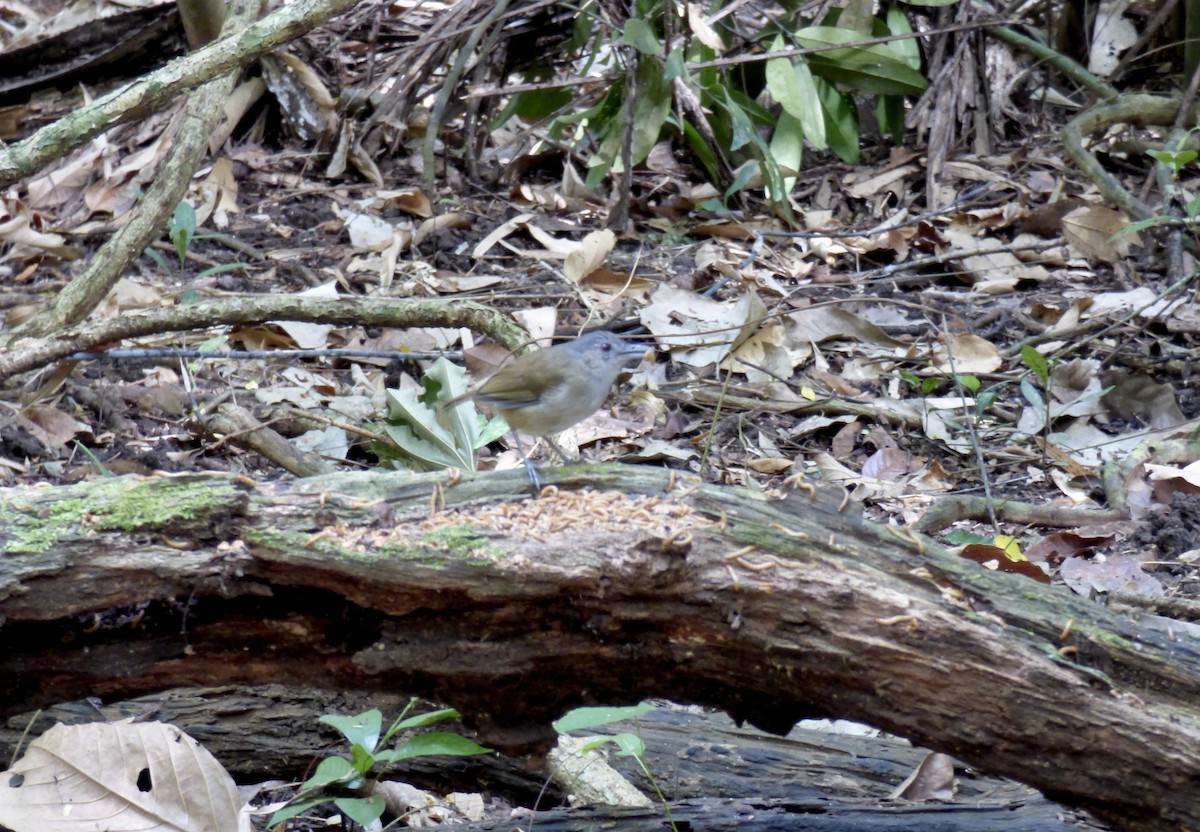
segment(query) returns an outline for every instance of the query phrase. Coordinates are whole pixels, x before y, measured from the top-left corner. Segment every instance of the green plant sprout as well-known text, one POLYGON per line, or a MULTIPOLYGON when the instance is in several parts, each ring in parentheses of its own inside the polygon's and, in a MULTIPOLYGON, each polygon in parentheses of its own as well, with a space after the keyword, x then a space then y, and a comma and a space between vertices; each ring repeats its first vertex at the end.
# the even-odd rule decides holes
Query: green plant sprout
MULTIPOLYGON (((585 730, 629 719, 635 719, 642 714, 654 709, 654 705, 644 702, 635 706, 623 707, 583 707, 574 709, 552 724, 558 734, 564 734, 578 730, 585 730)), ((679 832, 671 813, 669 805, 647 763, 645 743, 639 734, 625 732, 609 736, 599 736, 584 745, 582 749, 584 753, 610 743, 616 744, 619 756, 632 757, 648 780, 665 812, 668 824, 674 832, 679 832)))
POLYGON ((388 411, 382 431, 394 445, 376 443, 375 450, 380 459, 393 461, 418 470, 434 470, 450 467, 476 471, 476 450, 508 432, 509 428, 502 418, 488 419, 477 411, 473 403, 468 400, 448 409, 444 404, 466 391, 466 371, 445 359, 438 359, 423 379, 420 396, 410 390, 388 389, 386 393, 388 411))
POLYGON ((381 738, 382 715, 378 709, 373 709, 354 716, 324 715, 318 720, 337 729, 350 745, 350 758, 337 754, 329 755, 319 763, 313 775, 301 785, 298 794, 285 806, 273 814, 268 824, 273 826, 296 816, 316 805, 329 802, 345 817, 365 827, 377 821, 385 809, 384 798, 373 791, 380 775, 389 765, 407 759, 429 756, 470 756, 492 751, 458 734, 439 732, 418 734, 392 750, 384 748, 398 731, 423 727, 460 716, 456 710, 446 709, 406 717, 418 700, 414 697, 381 738))
MULTIPOLYGON (((167 224, 167 236, 174 246, 181 268, 185 266, 187 253, 195 239, 212 239, 221 237, 220 233, 196 235, 196 213, 194 207, 186 201, 180 200, 167 224)), ((240 262, 218 264, 205 269, 196 275, 194 280, 217 274, 248 268, 250 263, 240 262)), ((166 273, 172 271, 165 258, 151 247, 147 247, 143 253, 152 260, 166 273)), ((198 299, 193 290, 188 290, 182 299, 187 304, 198 299)))

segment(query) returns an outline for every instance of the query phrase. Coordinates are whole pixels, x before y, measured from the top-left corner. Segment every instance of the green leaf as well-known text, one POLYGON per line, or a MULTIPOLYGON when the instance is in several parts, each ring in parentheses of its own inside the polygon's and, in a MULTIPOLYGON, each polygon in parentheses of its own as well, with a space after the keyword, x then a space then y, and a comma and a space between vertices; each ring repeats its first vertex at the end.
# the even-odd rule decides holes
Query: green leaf
POLYGON ((922 93, 927 88, 927 81, 921 74, 897 63, 891 65, 865 64, 861 66, 845 64, 829 58, 827 53, 808 55, 808 63, 814 74, 833 82, 847 85, 862 91, 883 95, 913 95, 922 93))
POLYGON ((665 121, 670 112, 672 100, 671 83, 665 80, 662 61, 652 57, 643 57, 639 62, 637 73, 638 98, 634 107, 634 129, 632 162, 639 165, 645 159, 658 141, 665 121))
POLYGON ((510 431, 510 427, 503 418, 497 416, 488 420, 480 414, 479 420, 479 433, 475 445, 475 450, 489 444, 510 431))
POLYGON ((1023 345, 1020 351, 1020 355, 1022 362, 1034 373, 1044 386, 1049 378, 1049 366, 1044 356, 1031 345, 1023 345))
POLYGON ((456 734, 443 732, 431 732, 415 736, 393 751, 387 753, 392 762, 418 757, 442 755, 459 756, 467 756, 488 753, 492 750, 481 746, 469 739, 456 734))
MULTIPOLYGON (((919 71, 921 67, 921 55, 919 46, 915 37, 887 43, 890 49, 914 71, 919 71)), ((893 35, 908 35, 913 33, 907 14, 903 8, 897 5, 890 5, 886 15, 886 29, 884 34, 893 35)))
POLYGON ((964 389, 973 394, 980 389, 981 383, 978 377, 970 374, 962 374, 957 377, 958 381, 964 389))
POLYGON ((472 402, 465 401, 451 408, 442 408, 442 404, 466 390, 464 371, 445 359, 439 359, 429 371, 421 399, 411 390, 387 390, 385 396, 388 406, 387 424, 382 431, 417 464, 428 469, 456 467, 471 471, 476 469, 475 450, 479 432, 479 418, 472 402), (436 399, 436 407, 422 398, 436 399))
POLYGON ((332 755, 320 761, 312 776, 302 784, 301 789, 305 791, 323 787, 335 783, 347 783, 361 776, 361 772, 354 767, 350 761, 339 755, 332 755))
POLYGON ((351 757, 350 761, 355 770, 365 776, 376 762, 376 757, 374 753, 374 748, 368 749, 357 743, 351 744, 351 757))
POLYGON ((664 69, 664 78, 668 81, 672 81, 676 78, 686 78, 687 73, 684 50, 680 47, 671 50, 667 57, 664 69))
MULTIPOLYGON (((385 425, 382 432, 403 452, 408 462, 413 463, 417 470, 435 470, 448 467, 455 467, 470 471, 475 470, 474 454, 464 455, 458 453, 452 435, 432 421, 422 427, 419 433, 408 424, 392 425, 385 425)), ((389 394, 400 391, 388 391, 389 394)))
POLYGON ((1020 383, 1020 389, 1023 396, 1029 404, 1036 408, 1045 409, 1045 401, 1036 387, 1025 377, 1020 383))
POLYGON ((294 798, 286 805, 274 813, 268 822, 268 826, 273 827, 277 824, 297 816, 314 806, 329 802, 329 798, 323 794, 300 798, 294 798))
MULTIPOLYGON (((637 88, 633 114, 632 161, 636 165, 643 161, 658 141, 664 124, 669 115, 672 99, 670 82, 665 79, 661 59, 644 55, 638 62, 636 77, 637 88)), ((622 165, 623 113, 618 94, 616 108, 598 113, 592 121, 601 137, 598 150, 588 161, 588 172, 584 185, 590 189, 596 187, 611 170, 620 170, 622 165)), ((624 94, 623 85, 614 85, 610 93, 619 90, 624 94)))
POLYGON ((780 58, 767 61, 766 70, 767 86, 772 95, 780 104, 786 113, 799 121, 802 134, 816 149, 825 149, 827 145, 825 133, 825 125, 812 73, 804 61, 780 58))
POLYGON ((730 96, 726 96, 726 104, 732 130, 731 139, 729 149, 735 151, 740 149, 753 142, 755 136, 754 125, 744 109, 730 96))
POLYGON ((366 797, 345 797, 337 798, 332 801, 339 811, 352 820, 364 827, 371 825, 381 816, 385 808, 384 798, 380 795, 373 795, 366 797))
POLYGON ((816 78, 816 88, 825 117, 826 131, 830 149, 841 159, 848 164, 858 164, 860 152, 857 110, 849 93, 842 93, 832 84, 820 78, 816 78))
POLYGON ((625 25, 622 37, 622 43, 628 46, 632 46, 644 55, 662 55, 662 46, 654 30, 643 18, 630 18, 625 25))
POLYGON ((983 414, 987 412, 994 403, 998 395, 997 390, 988 390, 978 395, 976 402, 976 410, 978 414, 983 414))
POLYGON ((377 709, 372 709, 354 716, 322 715, 318 721, 336 728, 351 744, 357 744, 372 750, 378 745, 382 723, 382 713, 377 709))
POLYGON ((185 262, 187 251, 195 234, 196 216, 194 208, 185 201, 180 201, 177 205, 172 217, 168 224, 168 236, 174 244, 181 265, 185 262))
POLYGON ((198 273, 193 279, 198 280, 205 277, 234 271, 247 269, 251 268, 251 264, 246 262, 240 262, 229 263, 212 266, 198 273))
MULTIPOLYGON (((804 131, 799 121, 787 112, 782 112, 771 139, 769 150, 770 158, 778 165, 796 173, 802 168, 803 156, 804 131)), ((769 194, 771 199, 785 200, 797 177, 788 175, 784 180, 784 190, 779 194, 769 194)))
POLYGON ((493 120, 490 126, 492 130, 498 129, 515 115, 530 122, 540 121, 559 111, 570 103, 572 99, 571 90, 558 88, 554 89, 532 90, 517 93, 493 120))
POLYGON ((689 148, 703 167, 710 182, 718 182, 720 175, 720 170, 716 155, 709 143, 697 128, 689 121, 685 121, 683 129, 684 137, 689 148))
POLYGON ((825 58, 848 66, 892 65, 909 69, 903 56, 889 43, 862 44, 866 38, 863 33, 834 26, 812 26, 795 31, 794 40, 801 46, 807 48, 819 48, 835 46, 845 46, 839 49, 830 49, 817 53, 825 58))
POLYGON ((876 119, 883 134, 891 138, 893 142, 899 145, 903 143, 905 130, 904 120, 906 111, 904 97, 899 95, 885 95, 877 95, 875 105, 876 119))
POLYGON ((1172 220, 1166 216, 1155 216, 1131 223, 1108 238, 1110 242, 1117 240, 1129 234, 1136 233, 1151 227, 1168 223, 1172 220))
POLYGON ((552 724, 557 733, 563 734, 578 730, 585 730, 637 717, 654 709, 652 704, 644 702, 634 706, 622 707, 580 707, 570 711, 552 724))
POLYGON ((746 162, 740 169, 735 177, 724 193, 724 198, 727 200, 732 196, 739 192, 750 180, 758 169, 760 164, 756 161, 746 162))
POLYGON ((619 756, 630 756, 641 759, 645 759, 645 745, 641 738, 635 734, 629 733, 623 733, 612 736, 612 739, 617 745, 619 749, 619 756))
POLYGON ((981 535, 965 531, 953 530, 946 533, 945 538, 951 545, 960 546, 970 544, 992 545, 993 542, 991 537, 981 535))
MULTIPOLYGON (((474 469, 474 451, 479 445, 477 444, 480 422, 473 403, 465 401, 456 406, 435 410, 436 415, 443 415, 448 422, 459 450, 470 450, 472 462, 470 470, 474 469)), ((432 366, 426 375, 425 382, 427 391, 430 381, 438 386, 436 401, 440 406, 467 392, 467 383, 465 370, 444 358, 439 358, 432 366)))
POLYGON ((448 708, 417 715, 403 720, 394 726, 397 729, 402 729, 424 727, 448 719, 455 719, 460 717, 460 713, 456 709, 448 708))
POLYGON ((144 249, 143 253, 158 265, 161 270, 170 274, 171 269, 166 260, 161 253, 151 247, 148 247, 144 249))

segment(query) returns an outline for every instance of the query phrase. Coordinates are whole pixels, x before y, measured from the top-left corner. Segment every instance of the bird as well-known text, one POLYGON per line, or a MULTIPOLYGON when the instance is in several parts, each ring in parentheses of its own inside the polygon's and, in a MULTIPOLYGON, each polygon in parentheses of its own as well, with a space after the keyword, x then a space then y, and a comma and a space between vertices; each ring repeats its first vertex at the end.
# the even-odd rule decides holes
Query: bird
POLYGON ((632 359, 643 357, 649 348, 643 344, 624 341, 609 331, 594 330, 572 340, 522 355, 501 369, 476 388, 446 402, 445 407, 451 407, 470 399, 489 408, 504 419, 509 426, 535 491, 541 491, 536 469, 526 459, 517 432, 545 439, 565 464, 567 455, 551 440, 552 436, 584 420, 602 406, 623 367, 632 359))

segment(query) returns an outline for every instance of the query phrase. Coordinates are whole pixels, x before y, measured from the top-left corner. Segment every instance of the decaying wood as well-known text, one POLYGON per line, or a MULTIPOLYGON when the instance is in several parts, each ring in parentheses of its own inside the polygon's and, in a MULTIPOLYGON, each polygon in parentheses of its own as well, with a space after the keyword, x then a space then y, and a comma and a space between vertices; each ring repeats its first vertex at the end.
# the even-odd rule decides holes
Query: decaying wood
MULTIPOLYGON (((935 829, 938 823, 957 832, 1065 832, 1079 829, 1078 819, 1027 787, 973 770, 959 770, 953 802, 915 805, 889 800, 892 790, 916 768, 927 753, 899 739, 842 733, 817 724, 795 728, 785 739, 733 723, 721 713, 666 706, 640 716, 636 730, 645 743, 647 764, 678 817, 707 814, 698 828, 720 829, 719 816, 786 829, 809 828, 807 820, 818 814, 825 829, 836 821, 849 829, 935 829)), ((100 708, 80 701, 10 718, 0 729, 0 759, 12 759, 15 747, 58 723, 77 724, 100 720, 153 719, 173 724, 200 741, 240 783, 306 778, 325 754, 345 750, 337 731, 316 721, 324 713, 347 715, 378 707, 388 720, 408 703, 407 695, 288 687, 239 685, 220 688, 178 689, 100 708)), ((615 810, 565 810, 569 796, 521 758, 491 754, 457 758, 414 758, 389 767, 387 777, 443 794, 453 791, 499 796, 523 806, 536 807, 535 828, 568 829, 621 827, 662 828, 662 809, 644 813, 615 810)), ((654 795, 654 788, 631 758, 611 754, 609 762, 645 795, 654 795)), ((626 723, 597 731, 631 730, 626 723)))
POLYGON ((785 732, 801 717, 823 715, 854 718, 1041 789, 1048 796, 1131 829, 1200 828, 1197 639, 1181 625, 1127 620, 1058 588, 984 570, 897 529, 869 525, 805 487, 771 499, 675 479, 650 469, 607 466, 545 471, 561 493, 541 500, 511 499, 523 486, 523 471, 446 481, 445 476, 343 475, 290 483, 261 484, 213 476, 105 480, 59 489, 11 488, 1 495, 0 612, 6 649, 0 656, 0 709, 7 714, 88 694, 113 699, 176 686, 275 682, 416 693, 458 707, 495 747, 523 753, 544 749, 553 737, 547 723, 575 704, 626 704, 652 695, 711 705, 770 731, 785 732))

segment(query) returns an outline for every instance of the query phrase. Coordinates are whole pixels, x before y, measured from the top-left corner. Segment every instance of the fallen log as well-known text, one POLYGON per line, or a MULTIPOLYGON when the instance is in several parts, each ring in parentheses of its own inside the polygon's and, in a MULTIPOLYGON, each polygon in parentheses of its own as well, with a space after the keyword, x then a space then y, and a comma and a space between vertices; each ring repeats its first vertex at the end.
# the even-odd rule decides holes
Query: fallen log
POLYGON ((781 734, 804 716, 837 716, 865 722, 1039 789, 1048 797, 1132 830, 1200 828, 1200 721, 1195 633, 1179 622, 1127 619, 1058 587, 987 571, 901 529, 873 525, 807 486, 769 497, 690 482, 661 471, 623 466, 586 466, 546 471, 558 493, 539 500, 519 498, 524 472, 458 478, 361 474, 268 484, 207 475, 108 479, 55 489, 13 488, 0 493, 0 601, 5 649, 0 657, 0 714, 90 695, 116 699, 177 686, 278 683, 413 693, 455 706, 497 749, 537 754, 554 742, 550 721, 579 704, 626 704, 653 696, 720 707, 733 717, 781 734))

